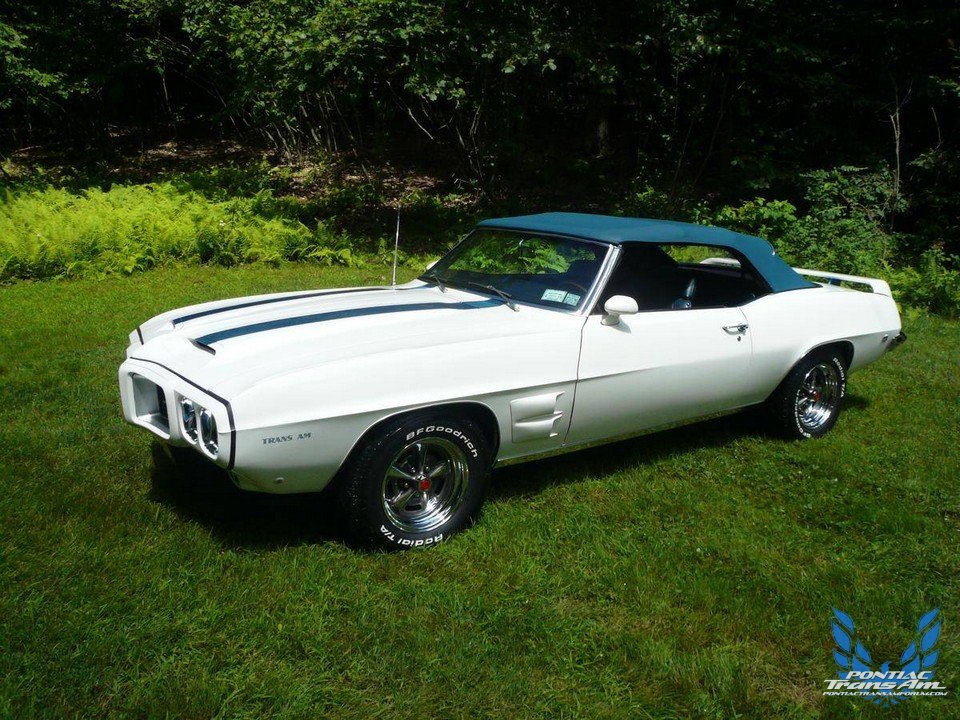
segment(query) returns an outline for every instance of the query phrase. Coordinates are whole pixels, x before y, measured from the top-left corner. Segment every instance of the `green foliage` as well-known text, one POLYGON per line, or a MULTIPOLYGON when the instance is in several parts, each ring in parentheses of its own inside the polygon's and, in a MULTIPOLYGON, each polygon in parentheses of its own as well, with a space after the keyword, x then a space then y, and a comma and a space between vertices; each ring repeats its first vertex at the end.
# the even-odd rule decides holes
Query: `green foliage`
POLYGON ((182 192, 194 191, 213 201, 222 201, 237 197, 257 196, 264 191, 269 191, 274 187, 273 178, 277 171, 264 162, 244 166, 230 165, 217 166, 192 172, 177 174, 170 178, 172 185, 182 192))
POLYGON ((774 244, 780 254, 792 265, 859 275, 890 278, 896 296, 904 303, 955 315, 960 307, 960 274, 956 258, 950 258, 942 249, 935 247, 927 251, 915 262, 911 256, 910 238, 890 231, 893 216, 907 209, 907 199, 897 193, 890 171, 885 168, 870 172, 861 168, 842 167, 827 171, 815 171, 804 175, 806 212, 800 213, 790 202, 757 198, 735 206, 724 206, 714 213, 702 212, 698 220, 766 238, 774 244))
POLYGON ((27 99, 31 103, 39 103, 41 98, 48 92, 57 97, 64 97, 66 93, 62 85, 62 76, 56 73, 46 72, 32 65, 27 57, 28 51, 27 38, 23 33, 7 23, 0 21, 0 110, 8 110, 14 106, 15 98, 19 95, 27 99))
MULTIPOLYGON (((957 51, 952 33, 960 13, 956 7, 907 4, 893 10, 840 2, 751 2, 731 13, 708 3, 649 3, 525 2, 446 3, 441 0, 352 0, 348 2, 291 3, 284 0, 122 0, 78 0, 70 3, 11 3, 0 12, 0 88, 13 125, 30 127, 12 111, 33 107, 35 118, 57 128, 84 121, 101 128, 103 120, 173 122, 185 117, 216 123, 228 118, 262 129, 279 149, 362 148, 386 138, 409 138, 409 131, 457 156, 470 181, 487 183, 531 147, 582 161, 617 151, 664 169, 672 189, 709 178, 713 187, 758 194, 796 178, 801 169, 822 164, 823 153, 867 163, 891 155, 891 111, 900 115, 905 164, 934 148, 931 109, 944 134, 955 128, 957 51)), ((956 155, 949 137, 939 151, 956 155)))
POLYGON ((361 266, 366 260, 347 238, 334 234, 320 222, 312 229, 277 212, 278 204, 264 189, 252 197, 212 201, 197 191, 185 190, 180 183, 167 183, 113 187, 106 191, 94 188, 77 193, 54 188, 7 191, 0 206, 0 281, 86 275, 129 274, 171 261, 233 265, 252 262, 275 264, 285 260, 302 260, 328 265, 361 266))
POLYGON ((139 104, 124 96, 140 83, 161 91, 164 83, 155 81, 163 75, 170 53, 184 55, 184 50, 165 26, 180 10, 180 0, 125 0, 116 3, 105 0, 72 0, 67 3, 5 3, 0 10, 0 111, 7 110, 15 119, 15 128, 22 131, 32 117, 39 119, 56 118, 62 127, 91 120, 100 113, 88 114, 93 105, 103 109, 119 107, 127 117, 136 117, 139 104))
MULTIPOLYGON (((396 206, 382 183, 331 184, 311 200, 275 194, 270 188, 278 172, 265 165, 228 167, 177 175, 161 183, 68 191, 28 181, 5 191, 0 207, 0 281, 134 273, 173 261, 231 266, 255 262, 273 265, 287 261, 356 267, 391 265, 396 206)), ((902 303, 950 315, 960 315, 960 262, 938 246, 914 256, 910 237, 888 230, 893 209, 906 207, 904 198, 892 199, 889 171, 842 168, 805 175, 805 211, 786 201, 758 198, 710 212, 704 204, 695 209, 694 219, 768 238, 791 265, 888 278, 902 303)), ((441 197, 414 190, 400 200, 404 212, 400 263, 422 268, 425 253, 435 258, 453 244, 470 225, 476 211, 460 206, 460 197, 441 197)), ((573 257, 560 257, 552 248, 528 246, 510 267, 518 273, 565 269, 573 257)), ((651 185, 643 185, 621 211, 652 215, 666 215, 668 198, 651 185)), ((496 270, 504 260, 500 252, 474 258, 476 270, 496 270)))
MULTIPOLYGON (((960 154, 954 146, 938 142, 938 145, 923 153, 910 163, 908 170, 911 193, 911 210, 908 217, 912 237, 906 239, 913 251, 920 254, 931 248, 943 248, 945 252, 960 254, 960 154)), ((960 99, 960 90, 954 89, 954 96, 960 99)))
MULTIPOLYGON (((441 158, 458 189, 465 187, 513 207, 551 204, 610 209, 633 177, 639 176, 620 208, 649 216, 712 215, 705 207, 730 206, 723 219, 747 225, 790 221, 786 206, 761 207, 752 197, 779 198, 798 208, 792 229, 772 228, 787 254, 846 269, 917 263, 933 247, 950 256, 960 254, 960 94, 956 75, 960 59, 953 30, 960 21, 960 5, 909 3, 894 8, 843 2, 761 0, 738 5, 736 14, 710 3, 446 2, 439 0, 360 0, 299 3, 286 0, 77 0, 69 3, 7 3, 0 10, 0 124, 7 130, 3 151, 33 144, 33 136, 116 142, 133 126, 167 137, 175 129, 251 128, 285 158, 312 155, 317 147, 357 154, 388 148, 420 169, 441 158)), ((278 205, 289 219, 335 218, 332 228, 372 236, 381 233, 389 213, 382 181, 342 184, 299 203, 277 197, 313 181, 289 167, 264 167, 258 173, 239 168, 187 174, 178 180, 217 201, 274 190, 257 202, 278 205)), ((467 225, 453 206, 423 195, 406 205, 428 241, 442 232, 447 243, 467 225)))
POLYGON ((740 232, 761 237, 779 243, 796 232, 798 221, 796 206, 786 201, 780 200, 767 200, 761 197, 745 202, 737 206, 724 206, 714 213, 701 214, 699 220, 740 232))
POLYGON ((807 212, 798 216, 796 206, 786 201, 757 198, 735 207, 723 207, 711 217, 713 223, 766 238, 775 243, 779 252, 792 264, 831 270, 837 272, 864 274, 876 273, 886 266, 893 250, 893 241, 884 224, 895 204, 903 205, 902 199, 892 200, 887 172, 865 173, 861 169, 844 167, 829 171, 817 171, 804 175, 807 212))
POLYGON ((434 253, 452 246, 476 221, 476 209, 468 199, 458 195, 439 196, 415 189, 395 198, 382 182, 363 181, 327 183, 317 197, 311 199, 306 210, 327 222, 329 226, 357 238, 366 238, 368 242, 388 235, 393 238, 399 208, 401 215, 401 242, 403 250, 416 253, 434 253))
POLYGON ((890 268, 887 274, 895 295, 900 301, 910 306, 932 309, 943 314, 954 317, 960 317, 960 258, 945 256, 941 249, 935 248, 925 252, 917 265, 900 268, 890 268))
POLYGON ((637 178, 632 184, 626 198, 617 207, 618 213, 629 216, 656 218, 670 218, 675 214, 676 208, 668 193, 661 189, 660 184, 637 178))

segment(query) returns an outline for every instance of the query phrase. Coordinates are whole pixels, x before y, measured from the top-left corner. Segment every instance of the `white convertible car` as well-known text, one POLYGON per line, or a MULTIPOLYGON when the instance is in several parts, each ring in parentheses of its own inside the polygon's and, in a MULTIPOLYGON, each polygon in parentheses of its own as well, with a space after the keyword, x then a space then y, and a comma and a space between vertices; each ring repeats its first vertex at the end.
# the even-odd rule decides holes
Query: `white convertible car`
POLYGON ((134 330, 119 377, 124 417, 172 445, 191 447, 228 471, 239 488, 275 493, 318 492, 332 482, 353 531, 362 542, 388 548, 433 545, 468 525, 481 507, 491 467, 610 441, 753 406, 763 406, 772 424, 791 438, 820 437, 836 423, 848 376, 904 340, 899 315, 888 285, 881 280, 790 268, 764 240, 721 229, 666 221, 567 213, 551 213, 485 220, 420 278, 404 285, 285 293, 213 302, 166 312, 134 330))

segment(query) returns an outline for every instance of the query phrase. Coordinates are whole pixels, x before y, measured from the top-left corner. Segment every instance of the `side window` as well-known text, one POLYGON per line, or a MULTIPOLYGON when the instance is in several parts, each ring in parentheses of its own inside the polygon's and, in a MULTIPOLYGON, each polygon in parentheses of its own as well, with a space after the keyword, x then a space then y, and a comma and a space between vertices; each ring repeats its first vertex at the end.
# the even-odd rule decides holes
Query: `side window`
POLYGON ((657 245, 636 243, 625 245, 617 268, 607 285, 596 310, 602 311, 602 303, 611 295, 627 295, 636 299, 641 311, 684 310, 738 306, 748 303, 767 292, 766 285, 745 259, 727 248, 694 244, 663 244, 657 245))

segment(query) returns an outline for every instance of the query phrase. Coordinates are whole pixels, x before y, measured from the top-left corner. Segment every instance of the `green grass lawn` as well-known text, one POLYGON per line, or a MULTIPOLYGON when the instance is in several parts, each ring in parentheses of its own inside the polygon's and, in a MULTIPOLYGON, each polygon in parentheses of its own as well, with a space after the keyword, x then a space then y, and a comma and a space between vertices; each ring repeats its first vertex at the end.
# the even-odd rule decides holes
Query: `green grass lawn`
POLYGON ((747 417, 735 417, 495 472, 493 493, 476 527, 433 550, 394 554, 370 554, 346 547, 325 499, 240 494, 215 470, 173 464, 149 435, 121 422, 116 377, 129 330, 156 312, 202 300, 277 290, 384 282, 383 269, 351 270, 292 265, 278 268, 167 268, 128 278, 23 284, 0 289, 0 716, 392 718, 960 717, 960 418, 960 323, 919 316, 905 321, 909 343, 852 379, 844 413, 834 431, 820 442, 790 443, 764 435, 747 417), (938 677, 951 688, 951 698, 916 698, 892 710, 877 709, 860 699, 822 698, 823 680, 835 674, 829 625, 831 605, 852 614, 875 661, 898 660, 921 613, 940 606, 945 620, 938 677))

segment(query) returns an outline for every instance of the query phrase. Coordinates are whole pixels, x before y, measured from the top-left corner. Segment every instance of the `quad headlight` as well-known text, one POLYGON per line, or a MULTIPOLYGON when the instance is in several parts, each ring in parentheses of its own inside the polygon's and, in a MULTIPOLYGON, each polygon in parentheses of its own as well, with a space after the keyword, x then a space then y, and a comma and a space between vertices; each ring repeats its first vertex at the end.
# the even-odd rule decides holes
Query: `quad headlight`
POLYGON ((218 453, 218 432, 216 420, 212 412, 202 407, 199 412, 199 422, 200 436, 204 449, 215 458, 218 453))
POLYGON ((199 446, 202 451, 214 459, 216 459, 219 449, 219 440, 217 423, 213 412, 187 398, 180 398, 180 416, 183 435, 190 442, 199 446))
POLYGON ((184 433, 188 440, 196 444, 198 438, 197 407, 192 401, 186 398, 182 398, 180 404, 181 421, 184 433))

